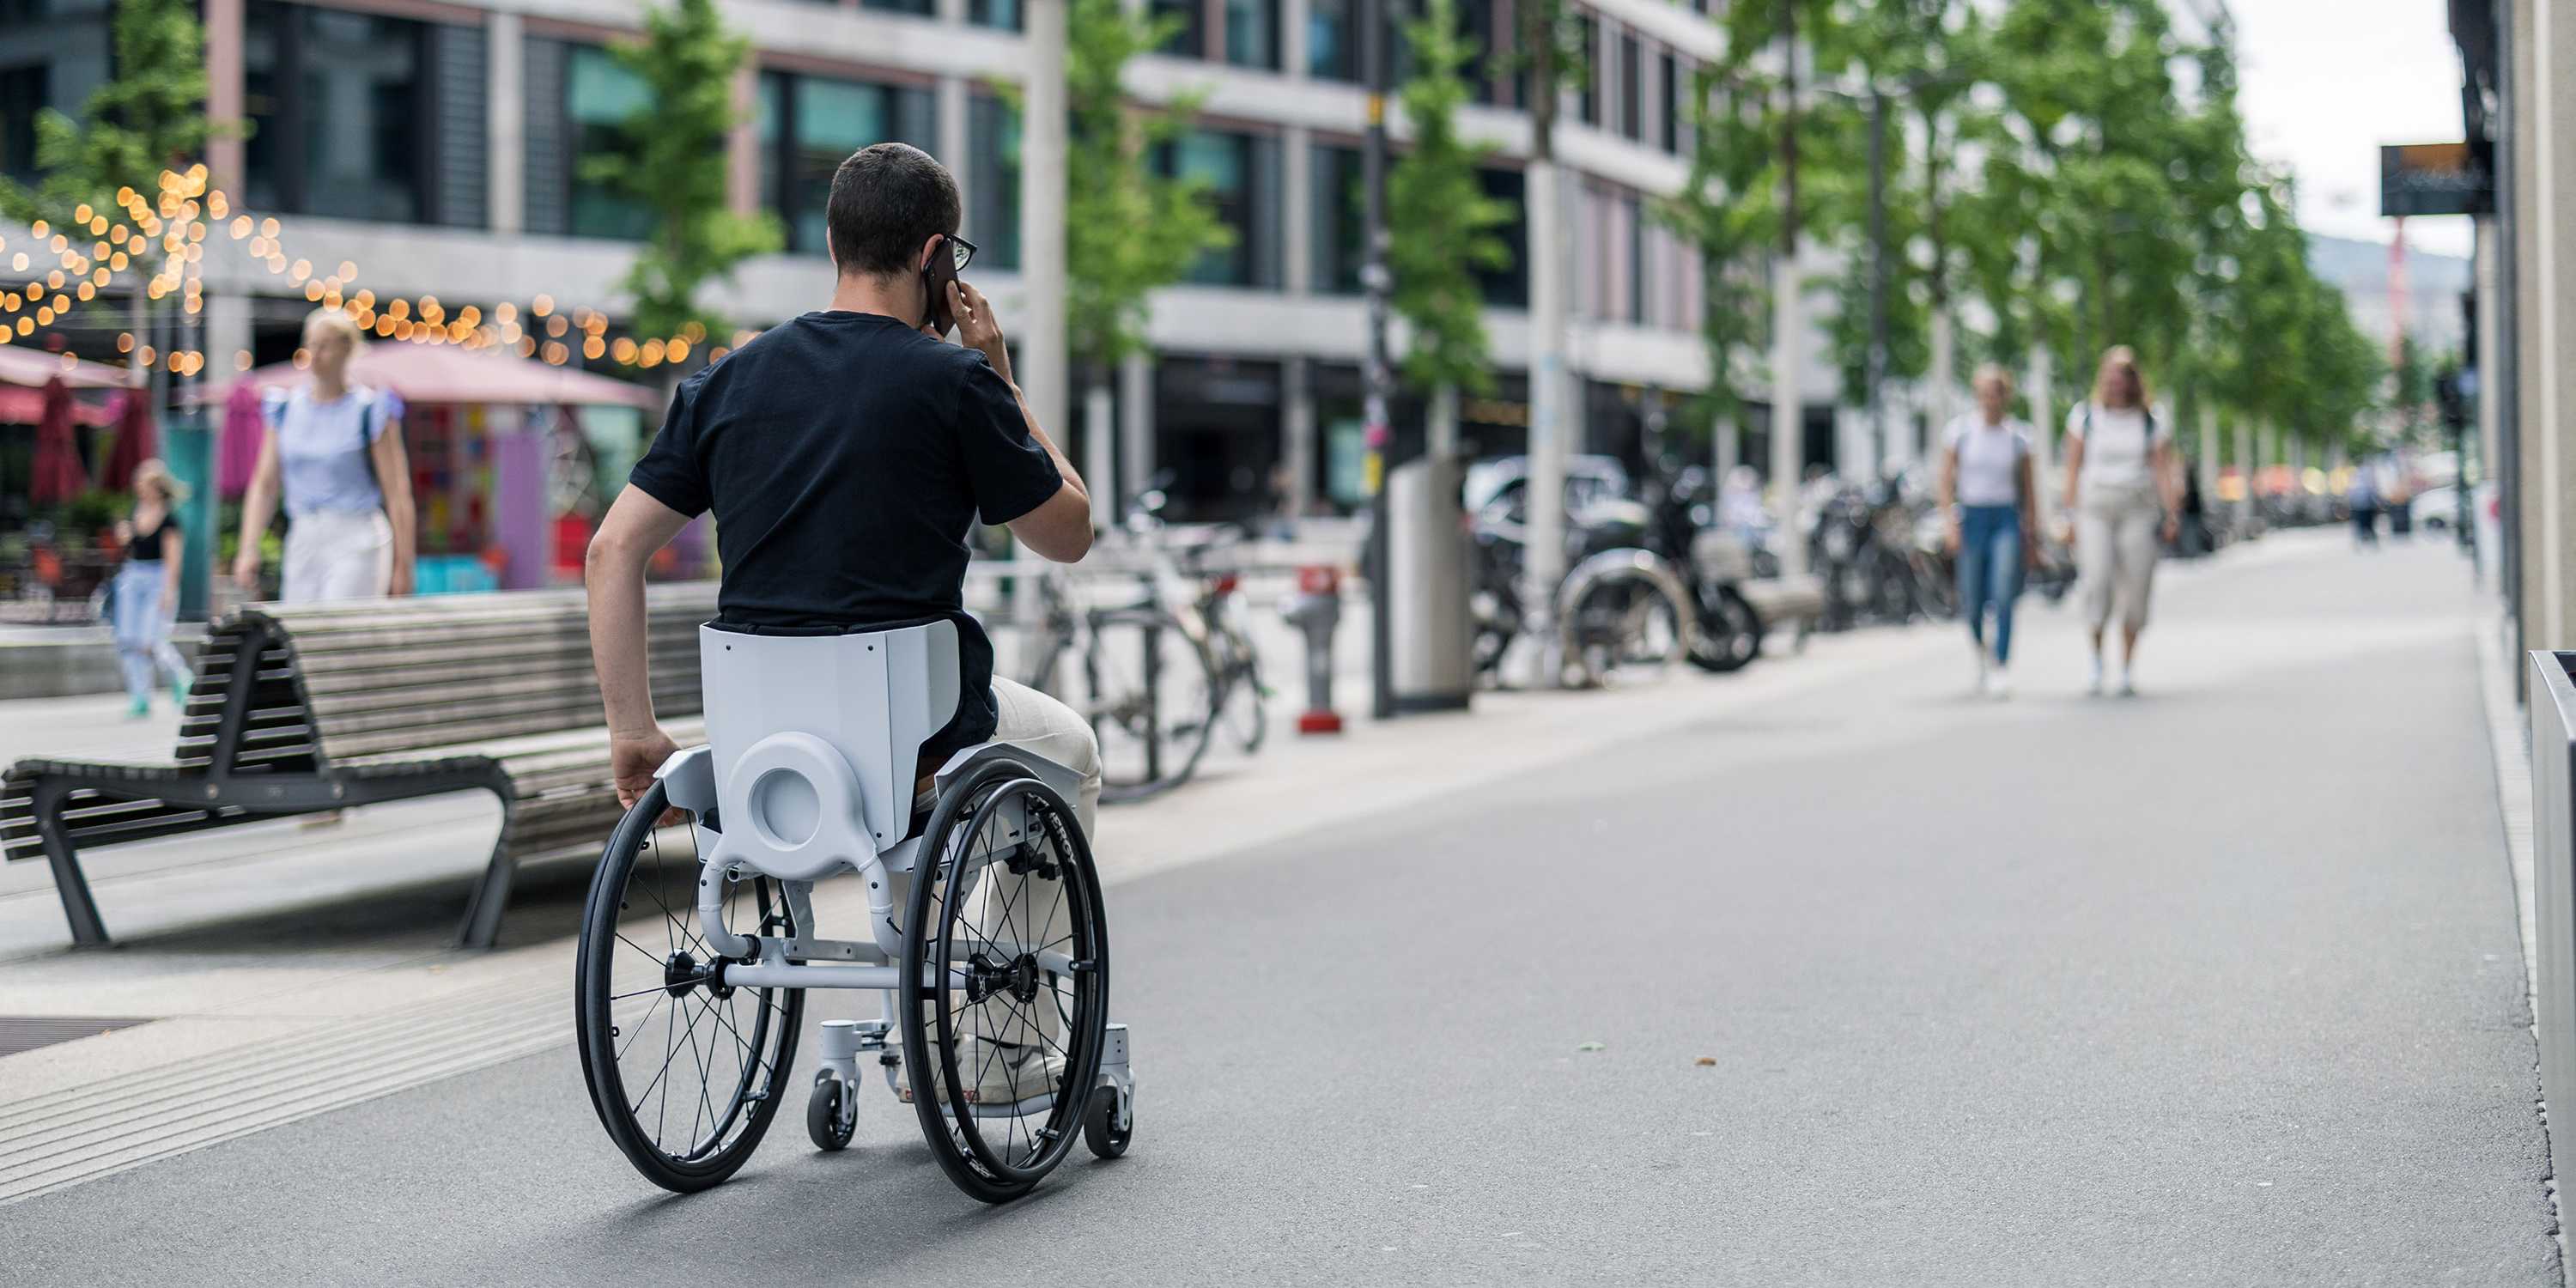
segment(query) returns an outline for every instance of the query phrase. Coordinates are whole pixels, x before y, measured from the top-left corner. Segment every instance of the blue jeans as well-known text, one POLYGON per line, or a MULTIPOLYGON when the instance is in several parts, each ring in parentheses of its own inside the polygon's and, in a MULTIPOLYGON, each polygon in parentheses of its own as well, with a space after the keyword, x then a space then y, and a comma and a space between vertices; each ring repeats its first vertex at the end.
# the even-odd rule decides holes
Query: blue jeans
POLYGON ((1985 615, 1990 606, 1996 618, 1991 651, 1999 664, 2009 661, 2014 603, 2021 589, 2024 568, 2022 529, 2017 505, 1964 505, 1960 507, 1961 539, 1956 568, 1961 610, 1973 638, 1981 645, 1986 644, 1985 615))
POLYGON ((159 672, 176 681, 192 682, 193 678, 169 636, 170 621, 161 604, 164 581, 164 564, 159 561, 129 561, 121 567, 112 584, 113 636, 128 693, 138 701, 147 700, 159 672))

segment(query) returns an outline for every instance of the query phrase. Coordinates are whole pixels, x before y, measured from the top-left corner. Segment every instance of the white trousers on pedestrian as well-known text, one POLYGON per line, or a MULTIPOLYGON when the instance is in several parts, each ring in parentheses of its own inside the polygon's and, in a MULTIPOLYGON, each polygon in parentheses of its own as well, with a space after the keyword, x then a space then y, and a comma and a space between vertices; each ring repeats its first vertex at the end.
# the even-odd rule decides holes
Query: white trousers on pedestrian
MULTIPOLYGON (((1081 773, 1082 780, 1075 806, 1085 839, 1096 837, 1096 816, 1103 774, 1094 730, 1076 713, 1051 696, 998 675, 992 680, 998 716, 995 736, 1081 773)), ((988 868, 969 901, 968 917, 979 929, 1000 936, 1005 919, 1015 926, 1065 926, 1061 881, 1041 881, 1033 893, 1031 875, 1013 875, 998 865, 988 868)), ((1044 1050, 1058 1042, 1061 1020, 1054 1005, 1011 1006, 1007 997, 977 1005, 967 1028, 976 1038, 1008 1045, 1034 1046, 1044 1050)))
POLYGON ((2147 622, 2155 566, 2160 554, 2158 526, 2163 511, 2153 487, 2085 491, 2076 514, 2076 550, 2083 587, 2082 601, 2087 622, 2096 632, 2105 629, 2115 616, 2127 632, 2141 631, 2147 622))
POLYGON ((281 598, 287 604, 384 597, 390 587, 393 547, 391 526, 382 510, 356 511, 319 510, 292 515, 285 543, 281 598))

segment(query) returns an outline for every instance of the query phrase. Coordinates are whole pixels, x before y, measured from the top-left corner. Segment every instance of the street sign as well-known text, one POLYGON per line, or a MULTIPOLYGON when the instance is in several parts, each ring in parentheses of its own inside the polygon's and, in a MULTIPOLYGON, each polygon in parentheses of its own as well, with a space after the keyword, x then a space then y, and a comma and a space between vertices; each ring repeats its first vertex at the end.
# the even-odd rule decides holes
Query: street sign
POLYGON ((2494 213, 2493 180, 2488 168, 2468 142, 2382 146, 2382 215, 2392 217, 2494 213))

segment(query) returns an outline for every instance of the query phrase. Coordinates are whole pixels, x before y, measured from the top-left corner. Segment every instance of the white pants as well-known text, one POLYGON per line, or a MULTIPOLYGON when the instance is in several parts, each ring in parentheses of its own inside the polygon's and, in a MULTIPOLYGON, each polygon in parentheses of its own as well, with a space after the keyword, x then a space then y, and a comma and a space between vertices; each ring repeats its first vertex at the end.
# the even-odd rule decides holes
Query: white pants
MULTIPOLYGON (((1075 805, 1084 837, 1096 838, 1096 813, 1103 779, 1095 733, 1079 715, 1051 696, 997 675, 992 682, 998 714, 995 738, 1024 746, 1034 753, 1078 771, 1083 777, 1075 805)), ((988 868, 969 900, 968 921, 988 933, 1001 936, 1005 919, 1014 925, 1063 926, 1062 882, 1044 880, 1033 893, 1031 875, 1012 875, 998 865, 988 868), (1013 909, 1006 919, 997 909, 1013 909)), ((1052 1052, 1060 1039, 1061 1020, 1054 1005, 1021 1007, 990 1000, 971 1009, 967 1032, 982 1040, 1052 1052)))
POLYGON ((2154 571, 2159 556, 2161 504, 2153 488, 2123 489, 2084 493, 2076 517, 2077 555, 2083 587, 2082 602, 2087 623, 2097 632, 2106 628, 2116 613, 2119 621, 2130 633, 2142 630, 2147 621, 2154 571))
POLYGON ((362 512, 322 510, 293 516, 285 542, 281 596, 283 603, 298 603, 383 597, 389 592, 393 533, 382 510, 362 512))

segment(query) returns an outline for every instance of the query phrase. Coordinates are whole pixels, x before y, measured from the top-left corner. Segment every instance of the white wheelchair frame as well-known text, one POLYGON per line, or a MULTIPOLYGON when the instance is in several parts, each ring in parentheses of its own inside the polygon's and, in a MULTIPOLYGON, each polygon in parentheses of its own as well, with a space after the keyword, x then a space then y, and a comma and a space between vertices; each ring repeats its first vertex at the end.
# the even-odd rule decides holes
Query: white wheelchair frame
MULTIPOLYGON (((824 1021, 816 1095, 827 1094, 822 1080, 838 1078, 844 1140, 859 1080, 858 1059, 875 1053, 891 1091, 900 1059, 886 1050, 897 1023, 904 938, 895 884, 921 867, 923 838, 911 835, 915 772, 921 746, 951 718, 961 694, 956 624, 938 620, 884 631, 827 635, 759 634, 700 628, 702 680, 708 743, 678 751, 657 772, 671 805, 691 811, 700 859, 695 914, 706 943, 729 961, 720 975, 725 986, 878 990, 882 997, 879 1019, 824 1021), (727 886, 748 872, 778 880, 799 932, 796 938, 742 935, 725 924, 727 886), (865 941, 817 937, 811 899, 813 883, 846 873, 865 879, 871 936, 865 941)), ((1014 743, 990 741, 955 752, 933 776, 939 796, 989 762, 1008 761, 1070 802, 1078 798, 1080 774, 1014 743)), ((1113 1124, 1122 1136, 1133 1128, 1134 1091, 1125 1025, 1110 1021, 1092 1093, 1114 1095, 1113 1124)), ((998 839, 967 863, 977 869, 1028 836, 1028 813, 1012 800, 996 819, 998 839)), ((977 1119, 1044 1114, 1054 1105, 1051 1093, 1013 1104, 967 1106, 977 1119)), ((1069 975, 1074 962, 1062 952, 1028 953, 1040 968, 1069 975)), ((963 987, 963 969, 952 966, 952 987, 963 987)))

